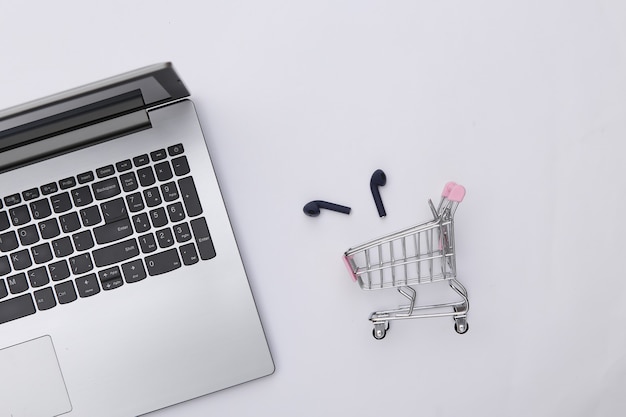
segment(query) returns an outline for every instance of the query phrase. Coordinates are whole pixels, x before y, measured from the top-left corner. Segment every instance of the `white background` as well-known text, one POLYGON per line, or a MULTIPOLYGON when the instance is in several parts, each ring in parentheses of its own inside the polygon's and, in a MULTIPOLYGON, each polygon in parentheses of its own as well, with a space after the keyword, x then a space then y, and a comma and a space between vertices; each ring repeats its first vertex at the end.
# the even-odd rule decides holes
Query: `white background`
POLYGON ((616 416, 626 407, 626 282, 623 270, 626 194, 623 158, 626 133, 626 3, 618 0, 308 1, 6 1, 0 1, 0 109, 160 61, 172 61, 192 93, 209 144, 276 365, 275 375, 161 411, 154 416, 391 416, 409 413, 425 416, 616 416), (457 336, 450 318, 394 323, 383 342, 372 339, 368 313, 400 302, 398 293, 364 292, 350 280, 340 257, 351 246, 429 219, 427 198, 435 199, 448 179, 466 185, 467 197, 456 213, 457 272, 470 294, 469 333, 457 336), (377 167, 386 170, 388 183, 381 191, 389 216, 378 219, 369 189, 369 177, 377 167), (351 216, 324 211, 317 219, 304 216, 301 206, 316 198, 352 206, 351 216))

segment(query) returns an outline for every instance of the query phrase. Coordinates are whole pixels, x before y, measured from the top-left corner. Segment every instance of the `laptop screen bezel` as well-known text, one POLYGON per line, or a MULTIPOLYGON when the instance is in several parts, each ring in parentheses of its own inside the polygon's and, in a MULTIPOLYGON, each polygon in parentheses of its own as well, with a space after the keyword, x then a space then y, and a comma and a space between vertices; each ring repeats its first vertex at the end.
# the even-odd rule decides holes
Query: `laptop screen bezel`
POLYGON ((2 136, 2 132, 46 118, 106 99, 139 89, 142 93, 146 109, 157 106, 189 96, 189 92, 176 72, 170 62, 152 65, 60 93, 0 111, 0 137, 2 136))

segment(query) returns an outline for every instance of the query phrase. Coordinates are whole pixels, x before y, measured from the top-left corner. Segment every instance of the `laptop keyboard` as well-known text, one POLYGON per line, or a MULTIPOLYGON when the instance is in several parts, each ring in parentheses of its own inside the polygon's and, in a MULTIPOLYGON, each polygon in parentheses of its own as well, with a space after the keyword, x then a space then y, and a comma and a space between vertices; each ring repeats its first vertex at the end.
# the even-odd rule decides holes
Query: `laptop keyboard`
POLYGON ((4 197, 0 203, 0 324, 94 296, 105 291, 122 291, 121 287, 139 282, 147 278, 213 258, 216 254, 183 146, 178 144, 102 167, 4 197))

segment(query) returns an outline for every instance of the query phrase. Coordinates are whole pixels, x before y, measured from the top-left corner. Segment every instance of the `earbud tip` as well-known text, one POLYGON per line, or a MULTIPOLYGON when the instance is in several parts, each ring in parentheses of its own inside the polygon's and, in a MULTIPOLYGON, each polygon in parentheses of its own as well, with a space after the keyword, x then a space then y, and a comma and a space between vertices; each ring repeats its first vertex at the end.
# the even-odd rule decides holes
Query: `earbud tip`
POLYGON ((371 181, 373 182, 380 186, 384 186, 386 183, 386 175, 383 170, 379 169, 378 169, 372 174, 371 181))
POLYGON ((314 217, 319 216, 320 212, 320 210, 316 203, 308 203, 303 207, 303 211, 307 216, 314 217))

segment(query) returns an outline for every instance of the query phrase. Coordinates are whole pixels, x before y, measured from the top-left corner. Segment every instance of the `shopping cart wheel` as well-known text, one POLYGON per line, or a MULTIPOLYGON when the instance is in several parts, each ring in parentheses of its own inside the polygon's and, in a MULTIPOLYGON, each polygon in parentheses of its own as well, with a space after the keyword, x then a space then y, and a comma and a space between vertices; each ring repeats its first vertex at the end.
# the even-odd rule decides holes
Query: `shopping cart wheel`
POLYGON ((389 324, 388 322, 384 322, 382 323, 378 323, 374 324, 373 335, 375 339, 379 340, 383 339, 386 335, 386 333, 389 328, 389 324))
POLYGON ((459 334, 465 334, 469 329, 469 325, 467 322, 466 318, 462 317, 460 318, 455 319, 455 323, 454 327, 456 332, 459 334))

